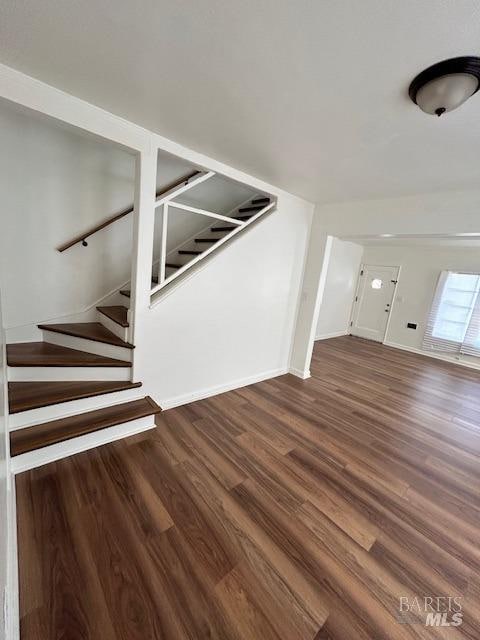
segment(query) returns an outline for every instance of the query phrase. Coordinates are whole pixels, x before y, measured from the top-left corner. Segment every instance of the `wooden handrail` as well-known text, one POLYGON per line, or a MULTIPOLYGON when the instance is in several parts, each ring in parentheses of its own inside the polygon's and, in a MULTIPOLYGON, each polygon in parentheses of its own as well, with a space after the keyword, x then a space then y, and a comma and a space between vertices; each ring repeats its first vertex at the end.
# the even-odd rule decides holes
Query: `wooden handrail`
MULTIPOLYGON (((107 219, 103 222, 92 228, 80 235, 75 237, 74 239, 62 245, 56 249, 60 252, 63 252, 76 244, 81 243, 87 246, 86 239, 94 234, 127 215, 133 212, 134 208, 135 207, 131 206, 129 208, 107 219)), ((202 172, 197 170, 175 181, 156 193, 156 199, 175 188, 185 183, 185 184, 194 177, 202 172)))

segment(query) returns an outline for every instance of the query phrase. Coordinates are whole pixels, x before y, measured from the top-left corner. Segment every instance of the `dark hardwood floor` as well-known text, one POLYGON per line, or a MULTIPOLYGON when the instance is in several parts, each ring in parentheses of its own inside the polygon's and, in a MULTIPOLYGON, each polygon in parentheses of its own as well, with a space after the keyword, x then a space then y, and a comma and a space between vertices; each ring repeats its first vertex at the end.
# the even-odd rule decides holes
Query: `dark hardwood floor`
POLYGON ((166 412, 157 417, 158 429, 17 476, 22 640, 145 640, 149 639, 288 640, 364 640, 430 638, 480 638, 480 373, 354 338, 346 337, 316 343, 310 380, 284 376, 166 412), (398 623, 399 598, 460 597, 464 622, 458 627, 425 627, 423 613, 411 612, 408 625, 398 623))

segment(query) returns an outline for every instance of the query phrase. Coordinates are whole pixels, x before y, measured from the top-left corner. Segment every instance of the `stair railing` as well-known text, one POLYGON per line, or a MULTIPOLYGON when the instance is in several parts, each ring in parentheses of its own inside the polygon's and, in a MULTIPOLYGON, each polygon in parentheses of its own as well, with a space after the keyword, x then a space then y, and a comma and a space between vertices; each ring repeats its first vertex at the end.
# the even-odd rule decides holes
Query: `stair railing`
MULTIPOLYGON (((172 198, 202 181, 212 176, 204 176, 213 172, 195 170, 179 179, 156 193, 156 202, 163 202, 165 198, 172 198)), ((107 219, 57 248, 57 251, 62 252, 76 245, 81 243, 84 247, 88 246, 87 239, 91 236, 134 211, 133 204, 131 206, 117 214, 107 219)))
MULTIPOLYGON (((151 290, 151 295, 155 294, 197 263, 205 258, 238 233, 276 206, 276 201, 272 200, 247 220, 241 220, 234 217, 222 215, 214 212, 173 201, 180 193, 177 191, 159 199, 155 203, 156 208, 162 206, 162 223, 160 243, 160 257, 158 263, 158 283, 151 290), (233 225, 234 229, 219 239, 200 254, 179 268, 171 276, 166 277, 168 220, 170 208, 180 209, 196 215, 201 215, 233 225)), ((215 172, 205 172, 201 179, 193 181, 182 189, 182 193, 213 176, 215 172)))

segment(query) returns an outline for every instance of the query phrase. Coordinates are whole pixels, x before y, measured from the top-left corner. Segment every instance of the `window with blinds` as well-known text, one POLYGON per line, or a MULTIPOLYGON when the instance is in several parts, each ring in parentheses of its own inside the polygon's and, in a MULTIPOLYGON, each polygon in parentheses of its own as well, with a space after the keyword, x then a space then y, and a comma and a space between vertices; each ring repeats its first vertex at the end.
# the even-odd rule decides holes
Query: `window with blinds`
POLYGON ((424 348, 453 353, 462 353, 480 357, 480 274, 444 271, 440 276, 428 320, 423 343, 424 348))

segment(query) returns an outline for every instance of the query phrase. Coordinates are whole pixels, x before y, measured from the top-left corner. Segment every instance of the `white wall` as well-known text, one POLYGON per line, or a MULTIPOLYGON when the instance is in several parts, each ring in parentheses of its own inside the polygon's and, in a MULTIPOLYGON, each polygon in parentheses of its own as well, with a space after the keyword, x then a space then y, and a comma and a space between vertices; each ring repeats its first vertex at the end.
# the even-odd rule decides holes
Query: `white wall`
MULTIPOLYGON (((442 270, 455 270, 480 271, 480 243, 479 247, 417 246, 365 246, 363 263, 371 265, 388 265, 401 266, 400 274, 385 341, 385 343, 421 351, 425 326, 439 275, 442 270), (418 323, 418 328, 414 330, 406 328, 408 322, 418 323)), ((478 359, 466 357, 453 358, 436 351, 433 354, 448 360, 458 360, 480 366, 478 359)))
MULTIPOLYGON (((0 191, 2 195, 2 206, 0 210, 0 284, 4 291, 4 314, 6 327, 25 327, 9 332, 9 340, 40 339, 35 330, 35 324, 49 320, 73 319, 74 315, 80 314, 130 279, 132 252, 132 214, 88 239, 88 248, 77 245, 61 254, 55 250, 58 246, 132 204, 134 196, 135 157, 122 148, 46 117, 0 101, 0 191)), ((217 176, 182 201, 222 213, 242 202, 255 192, 250 188, 217 176)), ((207 218, 178 212, 171 209, 168 248, 173 248, 208 224, 207 218)), ((159 188, 192 171, 192 163, 165 153, 159 153, 157 184, 159 188)), ((154 243, 156 256, 160 242, 158 227, 154 243)))
POLYGON ((334 238, 332 244, 325 285, 316 331, 315 338, 321 339, 347 334, 350 319, 353 299, 355 294, 357 280, 363 252, 363 247, 358 244, 334 238))
POLYGON ((117 285, 129 279, 131 259, 131 217, 127 217, 91 238, 87 248, 78 245, 63 253, 56 251, 57 247, 110 215, 117 213, 133 202, 134 170, 134 156, 117 147, 74 132, 48 119, 15 110, 2 102, 0 109, 0 190, 2 194, 0 248, 0 281, 4 294, 4 314, 6 327, 25 325, 82 311, 117 285))
POLYGON ((183 282, 169 295, 160 300, 155 307, 137 311, 136 333, 140 338, 135 350, 135 374, 145 382, 145 389, 165 408, 287 371, 297 312, 304 260, 312 214, 312 205, 294 197, 280 195, 276 212, 262 220, 213 257, 191 278, 183 282))

